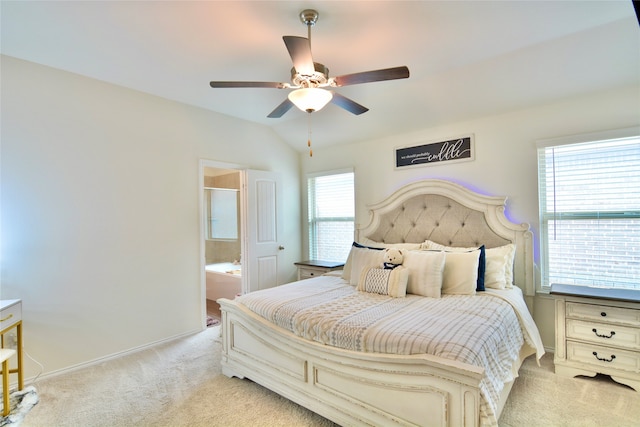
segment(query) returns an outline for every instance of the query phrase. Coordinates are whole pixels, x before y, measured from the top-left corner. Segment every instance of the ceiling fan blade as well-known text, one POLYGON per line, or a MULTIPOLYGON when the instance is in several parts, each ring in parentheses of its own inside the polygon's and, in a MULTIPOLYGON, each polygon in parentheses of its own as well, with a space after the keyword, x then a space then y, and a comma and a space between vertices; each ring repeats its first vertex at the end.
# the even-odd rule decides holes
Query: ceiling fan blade
POLYGON ((351 74, 335 77, 334 80, 338 86, 344 86, 364 83, 388 80, 401 79, 409 77, 409 69, 405 66, 369 71, 351 74))
POLYGON ((276 88, 281 89, 285 87, 284 83, 276 82, 254 82, 232 81, 211 81, 209 85, 213 88, 276 88))
POLYGON ((284 98, 286 99, 272 111, 267 117, 270 118, 279 118, 281 117, 293 107, 294 105, 288 98, 284 98))
POLYGON ((293 63, 294 67, 298 74, 309 75, 313 75, 315 70, 311 52, 311 48, 309 39, 303 37, 293 36, 282 36, 293 63))
POLYGON ((368 111, 369 109, 344 96, 332 91, 333 97, 331 102, 348 111, 356 115, 359 115, 368 111))

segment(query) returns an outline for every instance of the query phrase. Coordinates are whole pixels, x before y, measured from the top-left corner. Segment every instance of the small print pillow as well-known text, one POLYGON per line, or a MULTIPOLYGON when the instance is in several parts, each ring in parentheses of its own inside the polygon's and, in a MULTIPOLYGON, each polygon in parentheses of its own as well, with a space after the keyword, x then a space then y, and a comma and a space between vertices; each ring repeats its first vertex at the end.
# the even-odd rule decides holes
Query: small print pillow
POLYGON ((406 268, 400 266, 393 269, 387 269, 375 267, 365 268, 362 272, 357 286, 357 290, 365 292, 386 295, 397 298, 406 296, 406 291, 409 272, 406 268))
POLYGON ((409 275, 407 287, 407 293, 429 297, 440 298, 443 279, 443 274, 445 263, 445 253, 438 251, 409 251, 404 254, 403 266, 409 271, 409 275))

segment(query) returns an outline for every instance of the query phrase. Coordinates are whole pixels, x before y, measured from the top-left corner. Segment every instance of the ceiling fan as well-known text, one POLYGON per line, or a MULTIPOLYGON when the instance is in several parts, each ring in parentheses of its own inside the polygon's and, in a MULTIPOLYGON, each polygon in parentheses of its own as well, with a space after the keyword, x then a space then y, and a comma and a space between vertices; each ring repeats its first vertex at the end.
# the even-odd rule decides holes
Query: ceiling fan
POLYGON ((211 88, 263 88, 294 89, 283 102, 274 109, 267 117, 272 118, 280 118, 295 105, 303 111, 310 113, 319 110, 330 102, 356 115, 366 112, 367 108, 348 98, 332 90, 324 89, 379 81, 409 78, 409 69, 405 66, 361 72, 334 77, 329 77, 329 70, 325 65, 313 61, 311 51, 311 28, 317 21, 319 15, 317 11, 308 8, 300 13, 300 20, 308 27, 308 37, 288 36, 282 36, 294 66, 291 71, 291 83, 281 82, 222 81, 210 81, 211 88))

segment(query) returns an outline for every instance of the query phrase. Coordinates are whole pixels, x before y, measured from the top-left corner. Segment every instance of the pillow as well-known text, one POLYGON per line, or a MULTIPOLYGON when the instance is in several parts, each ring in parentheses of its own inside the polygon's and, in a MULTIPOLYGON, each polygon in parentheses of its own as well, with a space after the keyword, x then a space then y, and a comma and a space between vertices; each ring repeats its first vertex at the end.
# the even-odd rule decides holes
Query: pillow
POLYGON ((489 252, 493 249, 489 249, 487 252, 487 259, 485 271, 485 276, 484 280, 485 288, 500 289, 506 289, 505 268, 507 261, 507 256, 505 253, 501 258, 497 252, 489 252))
POLYGON ((514 244, 507 244, 499 247, 488 249, 487 255, 487 259, 492 262, 501 263, 504 267, 504 288, 513 288, 513 273, 515 254, 516 248, 514 244))
POLYGON ((404 250, 417 250, 421 249, 422 243, 388 243, 376 242, 367 238, 363 238, 359 244, 369 247, 376 248, 394 248, 404 250))
MULTIPOLYGON (((361 243, 353 242, 352 247, 373 249, 377 250, 389 248, 395 248, 405 250, 418 250, 422 247, 420 243, 399 243, 395 244, 376 242, 367 238, 364 238, 361 243)), ((343 268, 342 278, 347 281, 351 281, 351 251, 343 268)))
POLYGON ((409 272, 406 268, 399 266, 393 269, 386 269, 377 267, 365 268, 361 273, 357 286, 357 290, 371 293, 375 293, 384 295, 388 295, 392 297, 405 297, 409 272))
POLYGON ((470 295, 475 294, 477 285, 477 279, 480 250, 479 249, 469 252, 445 252, 445 263, 443 277, 442 294, 455 294, 470 295))
POLYGON ((468 252, 480 250, 478 268, 476 286, 476 291, 485 291, 485 284, 486 256, 486 250, 484 244, 478 248, 474 247, 467 248, 459 247, 449 247, 427 240, 420 246, 424 249, 431 250, 436 250, 448 252, 468 252))
POLYGON ((378 250, 382 250, 383 248, 370 247, 360 244, 356 242, 352 242, 352 247, 347 259, 343 268, 342 278, 350 283, 351 279, 351 268, 352 264, 353 252, 354 248, 367 249, 378 250))
POLYGON ((351 250, 351 257, 350 276, 349 283, 354 286, 358 284, 362 271, 367 268, 372 267, 380 267, 384 260, 384 250, 380 249, 361 248, 354 245, 351 250))
POLYGON ((443 279, 443 274, 445 263, 445 252, 416 251, 409 251, 404 254, 403 266, 409 271, 407 287, 407 293, 429 297, 440 298, 443 279))

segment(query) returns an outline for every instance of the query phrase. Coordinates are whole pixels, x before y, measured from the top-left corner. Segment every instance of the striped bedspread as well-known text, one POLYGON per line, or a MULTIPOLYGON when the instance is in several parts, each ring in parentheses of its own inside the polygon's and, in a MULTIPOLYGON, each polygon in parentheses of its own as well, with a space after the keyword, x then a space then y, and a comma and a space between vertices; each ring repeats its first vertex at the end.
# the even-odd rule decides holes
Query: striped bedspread
POLYGON ((538 330, 530 331, 530 326, 520 320, 530 318, 529 312, 519 313, 525 305, 515 308, 505 299, 488 292, 479 293, 473 296, 446 295, 439 299, 408 295, 404 298, 392 298, 388 296, 358 291, 337 276, 322 276, 244 295, 236 300, 258 315, 298 336, 327 345, 357 351, 408 355, 426 353, 484 368, 485 374, 480 386, 482 400, 481 419, 483 425, 497 425, 496 412, 500 393, 504 383, 513 379, 512 367, 525 340, 542 354, 538 344, 539 339, 538 330))

